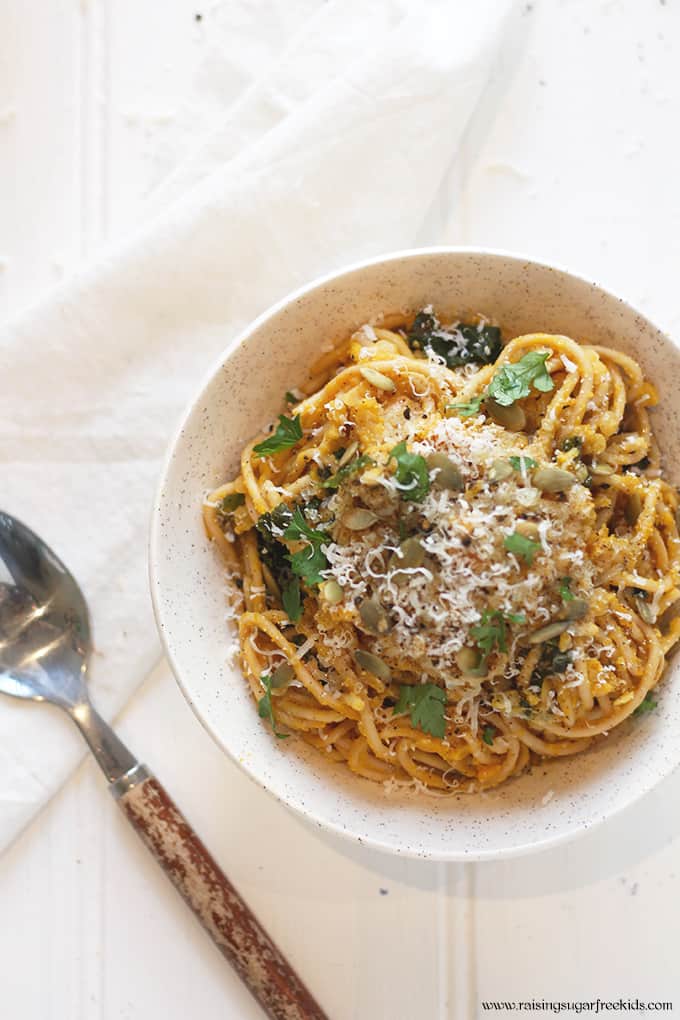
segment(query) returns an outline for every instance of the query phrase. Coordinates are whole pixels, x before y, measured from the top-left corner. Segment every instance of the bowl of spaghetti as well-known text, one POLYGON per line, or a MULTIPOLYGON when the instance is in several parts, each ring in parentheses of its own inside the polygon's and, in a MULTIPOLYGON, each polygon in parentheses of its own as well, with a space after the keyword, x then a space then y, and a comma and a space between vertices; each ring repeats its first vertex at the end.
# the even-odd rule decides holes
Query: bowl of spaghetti
POLYGON ((673 651, 680 634, 680 550, 675 465, 680 437, 674 395, 680 385, 680 358, 671 341, 640 313, 598 286, 556 267, 503 253, 441 248, 398 253, 348 268, 308 285, 265 313, 228 347, 187 412, 167 456, 154 511, 151 541, 152 592, 159 628, 179 684, 199 718, 224 750, 260 785, 318 826, 386 851, 441 860, 486 859, 528 852, 574 836, 632 803, 677 765, 680 749, 674 736, 680 715, 673 651))

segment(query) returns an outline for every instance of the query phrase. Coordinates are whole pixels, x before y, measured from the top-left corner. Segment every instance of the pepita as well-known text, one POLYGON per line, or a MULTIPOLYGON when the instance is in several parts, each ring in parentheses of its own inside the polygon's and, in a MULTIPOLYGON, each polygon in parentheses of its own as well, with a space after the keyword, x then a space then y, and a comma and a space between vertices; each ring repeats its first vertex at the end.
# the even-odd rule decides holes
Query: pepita
POLYGON ((549 466, 540 467, 532 474, 532 483, 535 487, 544 492, 554 493, 566 491, 576 482, 575 476, 569 472, 559 468, 548 465, 549 466))
POLYGON ((578 482, 582 484, 586 484, 590 476, 590 472, 588 467, 584 462, 579 461, 574 463, 574 474, 578 482))
POLYGON ((353 440, 347 447, 338 462, 337 467, 340 468, 346 465, 354 456, 358 450, 359 444, 357 440, 353 440))
POLYGON ((432 482, 433 487, 437 488, 448 489, 454 491, 462 491, 464 488, 464 481, 459 469, 447 455, 441 452, 434 452, 426 457, 427 466, 430 471, 436 470, 436 474, 432 482))
POLYGON ((485 401, 485 408, 490 416, 497 424, 501 425, 510 431, 516 432, 520 431, 525 427, 526 421, 526 416, 523 410, 517 403, 507 406, 497 403, 493 398, 487 397, 485 401))
POLYGON ((642 510, 642 501, 640 495, 636 492, 630 492, 625 506, 624 515, 627 523, 632 527, 636 524, 642 510))
POLYGON ((490 482, 495 483, 503 481, 511 477, 514 473, 511 465, 508 461, 500 460, 495 460, 489 469, 488 476, 490 482))
POLYGON ((645 623, 650 624, 654 624, 656 621, 656 615, 652 607, 648 601, 640 597, 635 597, 635 604, 638 614, 645 623))
POLYGON ((567 603, 565 609, 565 618, 570 621, 580 619, 586 616, 589 610, 589 604, 584 600, 576 598, 567 603))
POLYGON ((320 593, 324 601, 332 605, 337 604, 343 600, 344 595, 343 590, 339 583, 335 579, 330 579, 320 584, 320 593))
POLYGON ((529 539, 535 542, 540 542, 540 534, 538 526, 535 522, 529 521, 519 521, 516 527, 516 532, 529 539))
POLYGON ((376 514, 369 510, 364 508, 355 508, 342 517, 342 524, 351 531, 360 531, 366 529, 378 520, 376 514))
POLYGON ((381 659, 375 655, 362 649, 355 649, 354 654, 355 660, 360 667, 378 678, 386 682, 391 680, 391 671, 388 665, 381 659))
POLYGON ((609 463, 603 462, 597 462, 593 461, 591 465, 591 474, 599 476, 608 476, 615 473, 615 467, 609 463))
POLYGON ((359 607, 359 613, 363 626, 368 632, 378 636, 388 633, 391 628, 389 617, 383 606, 374 598, 363 600, 359 607))
POLYGON ((455 660, 463 675, 480 677, 487 676, 488 668, 477 650, 470 647, 465 647, 456 652, 455 660))
POLYGON ((527 639, 530 644, 535 645, 547 642, 560 635, 569 627, 570 621, 565 619, 554 621, 542 627, 538 630, 529 635, 527 639))
POLYGON ((425 551, 419 538, 415 537, 408 537, 400 545, 398 551, 395 552, 390 559, 390 568, 394 569, 403 568, 411 569, 422 566, 425 555, 425 551))
POLYGON ((369 366, 360 366, 359 370, 362 376, 372 385, 378 389, 385 392, 396 392, 396 385, 390 378, 369 366))
POLYGON ((271 676, 271 687, 275 689, 279 689, 287 686, 295 678, 295 672, 292 666, 286 662, 278 666, 273 672, 271 676))

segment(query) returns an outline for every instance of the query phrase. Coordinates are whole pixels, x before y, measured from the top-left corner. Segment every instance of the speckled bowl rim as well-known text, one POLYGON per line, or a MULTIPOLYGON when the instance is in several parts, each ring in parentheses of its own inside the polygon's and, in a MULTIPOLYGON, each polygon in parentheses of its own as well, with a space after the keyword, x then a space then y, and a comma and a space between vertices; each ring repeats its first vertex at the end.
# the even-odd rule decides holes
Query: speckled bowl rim
POLYGON ((163 616, 158 565, 162 548, 161 501, 177 446, 205 391, 233 352, 261 327, 299 299, 345 276, 362 270, 396 261, 434 255, 469 255, 473 257, 497 257, 568 276, 597 293, 620 304, 632 315, 647 323, 680 359, 680 351, 670 336, 645 315, 616 293, 564 265, 505 249, 444 245, 401 249, 351 263, 320 276, 290 292, 263 312, 235 336, 209 368, 185 410, 169 442, 162 465, 153 503, 149 536, 149 575, 152 603, 157 627, 165 653, 179 687, 202 726, 225 754, 262 789, 303 819, 344 840, 386 853, 413 859, 452 862, 477 862, 506 860, 546 850, 569 843, 631 807, 672 773, 680 764, 680 745, 677 760, 667 760, 664 767, 649 775, 642 775, 625 802, 610 807, 605 812, 562 832, 542 836, 525 843, 499 848, 476 848, 471 851, 419 851, 409 848, 399 850, 387 842, 351 831, 288 797, 279 794, 262 781, 255 768, 237 756, 219 731, 194 701, 191 685, 187 683, 170 643, 170 630, 163 616))

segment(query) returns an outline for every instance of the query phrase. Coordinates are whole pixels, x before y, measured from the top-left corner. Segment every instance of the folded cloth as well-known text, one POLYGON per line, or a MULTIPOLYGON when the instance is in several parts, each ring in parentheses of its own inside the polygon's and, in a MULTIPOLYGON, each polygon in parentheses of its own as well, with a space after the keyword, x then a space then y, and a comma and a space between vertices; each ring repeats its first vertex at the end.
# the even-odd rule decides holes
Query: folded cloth
MULTIPOLYGON (((472 114, 478 106, 507 20, 509 0, 478 0, 473 4, 415 0, 339 0, 324 4, 226 114, 221 125, 160 188, 149 204, 153 214, 135 234, 0 332, 2 507, 41 533, 78 577, 90 604, 96 645, 91 668, 92 696, 108 718, 120 710, 160 654, 146 583, 146 540, 148 517, 159 466, 172 426, 210 363, 250 319, 294 287, 343 263, 420 241, 472 114)), ((70 723, 48 708, 0 697, 0 848, 7 845, 71 772, 84 751, 70 723)))

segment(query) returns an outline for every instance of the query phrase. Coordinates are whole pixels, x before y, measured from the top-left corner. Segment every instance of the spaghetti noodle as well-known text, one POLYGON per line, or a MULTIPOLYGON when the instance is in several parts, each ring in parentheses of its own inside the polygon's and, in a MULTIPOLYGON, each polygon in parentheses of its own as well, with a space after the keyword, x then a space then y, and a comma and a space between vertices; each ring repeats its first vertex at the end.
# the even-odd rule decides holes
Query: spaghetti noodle
POLYGON ((680 620, 672 611, 680 595, 678 493, 664 480, 648 413, 658 397, 634 360, 620 352, 540 332, 502 342, 500 330, 485 320, 443 325, 431 309, 363 328, 328 351, 313 368, 305 391, 286 395, 290 407, 267 437, 253 440, 242 453, 240 474, 205 497, 203 511, 207 534, 220 549, 232 580, 230 599, 238 625, 241 664, 262 717, 280 738, 293 733, 364 778, 389 784, 411 784, 434 793, 469 792, 496 786, 540 759, 575 754, 631 716, 649 710, 669 652, 680 635, 680 620))

